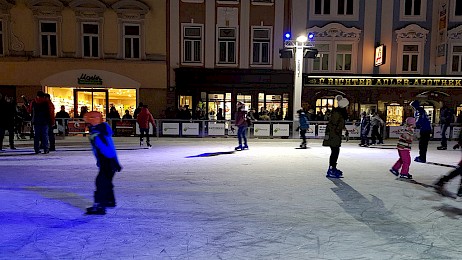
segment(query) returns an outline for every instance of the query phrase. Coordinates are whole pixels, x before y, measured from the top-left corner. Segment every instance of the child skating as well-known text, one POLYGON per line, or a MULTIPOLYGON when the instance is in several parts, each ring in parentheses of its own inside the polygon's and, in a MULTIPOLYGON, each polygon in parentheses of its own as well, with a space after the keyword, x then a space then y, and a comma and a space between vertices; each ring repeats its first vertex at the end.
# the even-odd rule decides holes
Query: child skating
POLYGON ((308 119, 306 115, 303 110, 304 109, 301 109, 297 111, 297 112, 299 116, 299 126, 300 136, 302 140, 302 143, 300 144, 300 148, 305 149, 307 148, 306 136, 306 132, 309 127, 309 124, 308 119))
POLYGON ((396 162, 390 170, 391 173, 401 178, 408 179, 412 179, 412 175, 408 173, 411 162, 411 155, 410 157, 411 146, 413 141, 415 124, 416 120, 412 117, 408 117, 405 122, 402 129, 397 146, 399 157, 398 161, 396 162), (401 169, 401 172, 398 171, 401 169))
POLYGON ((106 207, 115 207, 116 203, 113 190, 113 185, 112 181, 115 173, 121 171, 112 137, 112 131, 110 127, 106 122, 102 122, 102 116, 100 112, 92 111, 85 114, 84 121, 90 124, 89 130, 90 132, 89 138, 92 145, 93 151, 97 161, 97 165, 99 168, 99 172, 96 178, 96 190, 94 193, 94 203, 92 207, 88 207, 86 214, 93 215, 104 215, 106 212, 106 207))

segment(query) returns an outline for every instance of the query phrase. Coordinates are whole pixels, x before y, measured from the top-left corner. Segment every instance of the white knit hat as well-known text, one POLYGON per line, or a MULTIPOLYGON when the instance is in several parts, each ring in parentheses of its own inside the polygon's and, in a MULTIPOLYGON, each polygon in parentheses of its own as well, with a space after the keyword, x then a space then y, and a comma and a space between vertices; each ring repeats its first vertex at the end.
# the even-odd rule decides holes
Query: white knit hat
POLYGON ((349 100, 345 98, 344 99, 341 95, 337 95, 335 98, 338 102, 338 107, 343 108, 347 107, 349 104, 349 100))

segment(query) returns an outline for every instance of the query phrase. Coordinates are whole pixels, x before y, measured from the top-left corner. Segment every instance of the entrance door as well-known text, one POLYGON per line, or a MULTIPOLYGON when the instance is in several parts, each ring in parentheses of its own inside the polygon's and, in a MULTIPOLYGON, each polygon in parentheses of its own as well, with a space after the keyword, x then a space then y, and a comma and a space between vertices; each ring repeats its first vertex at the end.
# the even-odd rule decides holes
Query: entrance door
POLYGON ((95 90, 90 90, 74 89, 74 110, 75 116, 79 116, 81 111, 82 107, 87 107, 88 111, 96 111, 101 112, 104 119, 109 111, 108 104, 109 104, 108 95, 108 90, 101 89, 95 90))

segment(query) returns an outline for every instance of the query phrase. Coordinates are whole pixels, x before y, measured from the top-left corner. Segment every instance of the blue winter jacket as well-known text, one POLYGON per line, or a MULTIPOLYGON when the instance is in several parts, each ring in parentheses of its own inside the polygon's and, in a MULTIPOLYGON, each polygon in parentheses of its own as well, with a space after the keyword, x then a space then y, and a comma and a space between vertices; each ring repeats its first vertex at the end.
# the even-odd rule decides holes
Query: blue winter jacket
POLYGON ((416 118, 416 128, 419 129, 421 130, 419 131, 430 131, 432 130, 431 123, 429 119, 427 114, 423 108, 417 100, 416 100, 410 103, 410 105, 415 109, 414 117, 416 118))
POLYGON ((300 129, 305 130, 309 128, 309 123, 307 117, 303 111, 301 114, 300 112, 299 119, 300 129))
POLYGON ((113 171, 120 171, 121 167, 118 160, 115 147, 112 138, 112 131, 109 125, 105 122, 90 127, 90 134, 89 138, 93 148, 93 152, 97 160, 97 166, 100 167, 108 168, 113 171))

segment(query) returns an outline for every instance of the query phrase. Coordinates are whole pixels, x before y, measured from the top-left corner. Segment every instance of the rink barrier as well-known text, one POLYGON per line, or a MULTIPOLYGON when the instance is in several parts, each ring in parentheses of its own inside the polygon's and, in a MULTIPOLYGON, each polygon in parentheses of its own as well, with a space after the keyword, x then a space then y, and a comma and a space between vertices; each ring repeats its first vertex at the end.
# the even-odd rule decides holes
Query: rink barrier
MULTIPOLYGON (((156 128, 150 123, 149 135, 156 137, 194 137, 198 138, 213 137, 233 137, 237 136, 237 126, 234 125, 234 120, 192 120, 170 119, 155 119, 156 128)), ((299 133, 294 126, 297 122, 286 120, 272 120, 270 121, 254 121, 252 125, 247 129, 247 136, 250 138, 299 138, 299 133)), ((53 131, 56 135, 64 137, 68 135, 84 135, 88 133, 88 124, 81 119, 77 118, 56 118, 56 123, 53 131)), ((113 130, 115 136, 138 136, 140 133, 138 124, 135 119, 105 119, 113 130)), ((320 139, 324 138, 327 121, 310 121, 310 126, 306 133, 307 139, 320 139)), ((399 138, 402 126, 387 126, 381 128, 381 133, 384 139, 392 139, 399 138)), ((355 121, 353 122, 346 122, 346 130, 348 131, 350 139, 360 139, 360 125, 355 121)), ((453 123, 446 132, 447 140, 453 140, 457 139, 462 128, 461 124, 453 123)), ((441 140, 441 128, 439 124, 433 125, 432 140, 441 140)), ((23 130, 22 134, 27 135, 31 134, 32 127, 30 122, 26 121, 23 125, 23 130)), ((419 130, 416 128, 416 136, 419 137, 419 130)), ((342 134, 345 136, 345 129, 342 134)), ((372 131, 369 131, 370 138, 372 131)))

